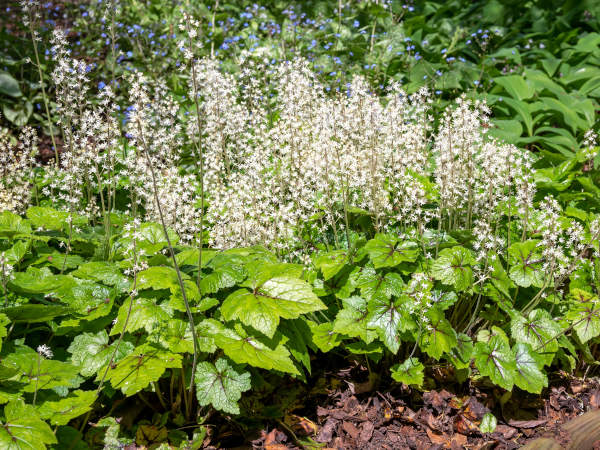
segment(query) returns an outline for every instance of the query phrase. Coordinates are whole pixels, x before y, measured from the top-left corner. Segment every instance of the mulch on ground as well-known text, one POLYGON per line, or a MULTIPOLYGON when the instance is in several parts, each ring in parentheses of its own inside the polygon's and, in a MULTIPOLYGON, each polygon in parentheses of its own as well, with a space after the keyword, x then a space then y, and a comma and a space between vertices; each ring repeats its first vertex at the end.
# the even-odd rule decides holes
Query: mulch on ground
POLYGON ((566 447, 572 438, 559 426, 584 413, 600 408, 600 381, 592 379, 587 380, 568 377, 556 380, 540 396, 528 394, 515 388, 514 393, 506 393, 497 389, 469 384, 456 390, 438 389, 422 392, 403 386, 389 386, 387 390, 370 389, 373 383, 354 383, 348 379, 350 370, 346 379, 342 375, 339 387, 330 390, 320 405, 311 412, 303 409, 304 415, 288 414, 278 427, 261 430, 261 436, 252 441, 253 448, 275 450, 307 448, 311 440, 322 448, 349 449, 516 449, 540 437, 551 437, 566 447), (494 433, 482 433, 479 428, 484 415, 489 412, 495 415, 498 423, 494 433))

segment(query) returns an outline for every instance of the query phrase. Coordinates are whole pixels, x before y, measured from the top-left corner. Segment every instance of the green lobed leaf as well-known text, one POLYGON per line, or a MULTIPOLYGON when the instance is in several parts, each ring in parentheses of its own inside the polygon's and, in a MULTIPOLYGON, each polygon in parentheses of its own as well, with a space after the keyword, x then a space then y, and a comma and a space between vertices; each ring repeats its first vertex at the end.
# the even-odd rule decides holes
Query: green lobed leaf
POLYGON ((514 384, 516 375, 516 365, 513 353, 512 353, 506 336, 500 334, 496 334, 491 336, 487 342, 476 342, 474 349, 474 357, 475 365, 481 374, 489 377, 492 382, 507 390, 511 390, 514 384))
POLYGON ((517 343, 513 348, 513 353, 516 366, 516 370, 514 379, 514 383, 520 388, 531 393, 540 394, 543 388, 548 386, 548 380, 546 375, 543 371, 543 367, 545 363, 544 357, 536 352, 530 344, 524 343, 517 343))
POLYGON ((76 336, 73 341, 67 349, 71 355, 71 360, 79 369, 80 374, 87 377, 94 375, 102 368, 107 366, 114 354, 113 364, 119 361, 134 350, 134 345, 128 341, 122 340, 115 354, 116 342, 109 344, 109 338, 106 330, 102 330, 96 333, 83 333, 76 336))
POLYGON ((18 234, 26 235, 30 235, 32 231, 31 226, 29 221, 22 218, 16 214, 9 211, 4 211, 0 213, 0 237, 5 237, 12 238, 18 234))
POLYGON ((40 419, 35 407, 25 404, 23 400, 19 399, 8 403, 4 409, 4 413, 5 419, 4 423, 0 428, 0 445, 7 450, 42 450, 46 449, 46 445, 58 443, 49 425, 40 419))
POLYGON ((339 273, 348 262, 347 252, 344 250, 335 250, 319 255, 314 262, 315 267, 320 270, 323 275, 323 279, 326 281, 332 278, 339 273))
POLYGON ((260 280, 253 286, 253 290, 240 289, 229 295, 221 306, 221 312, 226 320, 238 319, 243 323, 251 326, 269 337, 273 336, 279 324, 280 318, 294 319, 303 314, 327 308, 314 293, 309 284, 302 280, 284 275, 276 276, 270 279, 271 273, 265 274, 261 272, 259 276, 260 280))
POLYGON ((530 345, 539 352, 545 353, 549 359, 548 364, 553 360, 553 354, 559 349, 558 342, 556 339, 561 331, 561 326, 553 320, 549 312, 539 309, 530 312, 526 318, 520 315, 514 317, 511 322, 511 335, 514 340, 519 343, 525 343, 530 345))
POLYGON ((132 353, 124 358, 113 368, 109 369, 106 379, 116 389, 120 389, 127 396, 133 395, 159 379, 167 368, 181 368, 182 359, 181 355, 148 344, 144 344, 134 349, 132 353))
POLYGON ((253 366, 269 370, 274 370, 299 375, 298 370, 290 358, 290 353, 286 348, 283 343, 280 335, 276 334, 273 340, 267 340, 259 336, 254 335, 250 335, 244 330, 239 327, 235 330, 227 327, 220 322, 213 319, 207 319, 199 324, 199 335, 213 339, 217 347, 221 348, 228 357, 238 364, 247 363, 253 366))
POLYGON ((447 248, 440 251, 438 258, 432 263, 432 274, 434 278, 439 280, 448 285, 453 285, 456 290, 461 291, 469 289, 473 284, 473 274, 472 267, 476 262, 472 252, 461 246, 456 246, 451 248, 447 248))
POLYGON ((202 406, 212 405, 215 409, 232 414, 239 414, 240 412, 237 402, 241 398, 241 394, 251 388, 250 373, 241 370, 229 364, 228 360, 224 358, 220 358, 213 364, 207 361, 198 364, 195 377, 196 393, 199 404, 202 406))
POLYGON ((444 318, 444 314, 435 307, 426 312, 426 322, 423 329, 420 333, 419 346, 422 350, 432 357, 438 360, 444 353, 450 353, 456 347, 458 343, 456 331, 452 327, 449 321, 444 318))
POLYGON ((399 300, 394 300, 381 296, 376 296, 369 301, 368 306, 368 310, 367 325, 369 329, 373 329, 381 340, 392 353, 396 354, 400 346, 400 332, 412 328, 414 325, 403 311, 403 302, 399 300))
POLYGON ((132 299, 128 298, 119 309, 115 323, 111 330, 110 335, 115 335, 121 333, 127 321, 127 331, 131 333, 140 329, 144 329, 149 333, 162 322, 170 320, 172 316, 172 311, 166 306, 156 304, 154 299, 138 297, 133 300, 133 305, 131 304, 132 299), (131 305, 131 311, 128 322, 127 317, 130 309, 131 305))
POLYGON ((97 397, 96 391, 87 391, 77 390, 70 393, 68 397, 54 401, 46 401, 38 407, 38 412, 42 418, 48 420, 54 425, 67 425, 73 419, 85 413, 90 410, 97 397))
POLYGON ((377 297, 382 297, 390 298, 393 296, 399 296, 402 294, 405 284, 399 273, 390 273, 384 274, 376 272, 374 268, 368 267, 364 267, 356 276, 356 285, 360 290, 362 297, 368 300, 377 297))
POLYGON ((580 341, 584 343, 600 335, 600 304, 596 301, 588 301, 576 304, 567 312, 566 316, 567 320, 571 321, 573 327, 580 341))
POLYGON ((312 340, 319 350, 325 353, 340 345, 342 341, 342 336, 338 333, 334 331, 332 322, 326 322, 319 324, 310 321, 309 324, 312 335, 312 340))
POLYGON ((414 262, 419 254, 418 246, 415 242, 402 240, 390 234, 377 234, 374 238, 368 241, 364 248, 367 252, 376 269, 384 267, 394 267, 404 262, 414 262))
POLYGON ((376 336, 375 332, 368 327, 368 302, 360 296, 353 296, 342 300, 343 308, 337 314, 333 326, 333 331, 351 337, 358 337, 363 341, 368 344, 374 340, 376 336))
POLYGON ((418 387, 422 387, 424 380, 424 365, 417 359, 419 358, 410 357, 401 364, 397 364, 391 367, 391 375, 394 380, 408 385, 415 385, 418 387))
POLYGON ((543 261, 537 248, 540 242, 533 240, 529 240, 524 242, 517 242, 512 244, 508 249, 510 270, 509 268, 509 276, 518 286, 525 287, 535 286, 536 287, 542 287, 544 282, 543 261))
POLYGON ((129 289, 130 283, 127 277, 121 273, 121 272, 116 264, 105 261, 91 261, 80 265, 77 269, 69 274, 78 278, 100 282, 106 285, 116 287, 119 291, 124 292, 129 289))

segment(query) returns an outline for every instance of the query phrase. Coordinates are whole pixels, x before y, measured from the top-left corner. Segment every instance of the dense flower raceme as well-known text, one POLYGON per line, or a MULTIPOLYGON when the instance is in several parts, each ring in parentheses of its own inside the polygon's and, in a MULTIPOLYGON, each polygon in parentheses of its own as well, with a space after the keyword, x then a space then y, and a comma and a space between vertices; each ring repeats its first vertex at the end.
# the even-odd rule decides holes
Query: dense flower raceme
POLYGON ((34 175, 34 168, 36 165, 35 156, 37 153, 37 142, 38 138, 35 130, 29 127, 24 127, 19 136, 17 142, 12 142, 9 135, 0 135, 0 211, 9 211, 17 213, 22 213, 26 209, 30 202, 33 194, 32 186, 32 182, 34 175))

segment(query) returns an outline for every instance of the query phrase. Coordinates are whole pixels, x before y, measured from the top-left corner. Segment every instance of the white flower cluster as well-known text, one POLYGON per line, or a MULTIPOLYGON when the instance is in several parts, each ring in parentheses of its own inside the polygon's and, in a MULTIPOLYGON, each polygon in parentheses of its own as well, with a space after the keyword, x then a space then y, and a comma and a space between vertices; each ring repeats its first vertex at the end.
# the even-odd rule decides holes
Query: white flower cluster
POLYGON ((0 277, 1 275, 3 285, 5 285, 7 281, 14 279, 14 266, 8 263, 10 262, 3 251, 0 255, 0 277))
POLYGON ((433 135, 429 112, 431 100, 425 89, 409 97, 395 84, 382 99, 374 93, 364 79, 356 76, 345 94, 328 96, 305 61, 297 60, 281 64, 269 72, 269 79, 262 82, 263 99, 258 100, 259 75, 250 85, 247 71, 237 78, 220 73, 216 63, 204 60, 198 66, 203 129, 200 133, 194 125, 189 135, 202 135, 206 164, 205 181, 210 198, 208 211, 211 245, 221 248, 260 243, 290 251, 292 237, 298 238, 309 222, 318 224, 320 232, 333 231, 334 237, 346 227, 348 207, 360 208, 370 214, 377 230, 398 226, 422 228, 438 217, 449 228, 471 225, 477 216, 484 216, 490 225, 499 219, 501 207, 530 209, 534 192, 530 158, 513 146, 501 144, 485 136, 489 111, 485 105, 461 98, 444 113, 439 131, 433 135))
POLYGON ((38 150, 37 145, 38 139, 36 131, 30 127, 23 127, 15 143, 8 134, 0 135, 0 211, 10 211, 16 213, 22 213, 29 206, 33 191, 32 182, 34 175, 34 169, 37 164, 35 158, 38 150))
POLYGON ((597 141, 598 137, 596 133, 592 130, 588 130, 585 134, 583 144, 582 146, 584 150, 584 157, 589 160, 591 160, 595 158, 598 152, 597 145, 597 141))

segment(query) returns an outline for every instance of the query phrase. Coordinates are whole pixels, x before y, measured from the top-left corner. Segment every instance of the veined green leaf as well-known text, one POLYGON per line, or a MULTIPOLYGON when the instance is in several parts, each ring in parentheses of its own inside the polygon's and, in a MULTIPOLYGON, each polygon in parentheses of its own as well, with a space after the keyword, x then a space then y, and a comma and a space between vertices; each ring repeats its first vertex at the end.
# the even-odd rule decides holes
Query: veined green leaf
POLYGON ((40 419, 35 407, 26 404, 20 399, 18 400, 9 402, 4 409, 5 422, 0 427, 0 445, 9 450, 46 450, 46 445, 58 443, 49 425, 40 419))
POLYGON ((273 336, 279 324, 280 318, 295 319, 306 313, 327 308, 313 292, 309 284, 302 280, 285 275, 277 275, 271 278, 271 268, 267 267, 267 275, 263 270, 257 275, 258 281, 253 283, 252 290, 240 289, 229 295, 221 306, 221 312, 226 320, 238 319, 243 323, 251 326, 269 337, 273 336))
POLYGON ((537 247, 539 241, 529 240, 524 242, 517 242, 512 244, 508 249, 509 257, 509 276, 518 286, 525 287, 533 286, 538 287, 542 287, 544 282, 543 260, 537 247))
POLYGON ((473 272, 472 267, 476 262, 472 252, 464 247, 456 246, 455 247, 443 249, 439 254, 438 258, 432 263, 432 275, 437 279, 448 285, 453 285, 457 290, 461 291, 469 289, 473 284, 473 272))
POLYGON ((85 413, 90 410, 97 397, 96 391, 87 391, 77 390, 70 393, 68 397, 54 401, 50 400, 44 402, 38 407, 38 411, 41 417, 48 420, 54 425, 67 425, 73 419, 85 413))
POLYGON ((110 367, 106 378, 115 389, 120 389, 127 396, 131 396, 148 386, 152 382, 157 381, 162 375, 167 368, 180 368, 182 360, 181 355, 167 351, 159 347, 144 344, 136 348, 132 353, 121 360, 114 368, 110 367))
POLYGON ((134 350, 134 345, 126 340, 122 340, 115 355, 116 341, 109 345, 109 338, 106 330, 102 330, 97 333, 83 333, 76 336, 66 351, 72 354, 71 359, 74 364, 79 367, 80 374, 87 377, 94 375, 102 368, 107 366, 114 354, 113 364, 119 361, 134 350))
POLYGON ((401 364, 397 364, 391 367, 391 375, 394 380, 408 385, 415 385, 418 387, 422 387, 424 380, 424 366, 417 358, 411 357, 406 360, 401 364))
POLYGON ((520 388, 528 392, 533 393, 540 394, 543 388, 548 386, 548 381, 547 377, 543 371, 543 367, 545 363, 544 357, 538 354, 529 344, 517 342, 513 349, 514 358, 516 363, 516 370, 514 379, 514 383, 520 388))
POLYGON ((195 377, 196 393, 198 401, 201 406, 211 405, 216 409, 232 414, 239 414, 240 412, 237 402, 241 397, 242 392, 251 389, 250 372, 245 372, 229 364, 227 360, 223 358, 219 358, 214 365, 209 362, 203 362, 198 365, 195 377))
POLYGON ((365 248, 376 270, 383 267, 394 267, 404 262, 414 262, 418 255, 418 247, 415 242, 402 240, 390 234, 377 234, 374 238, 367 242, 365 248))
POLYGON ((475 365, 481 374, 489 377, 492 382, 507 390, 511 390, 514 384, 516 375, 516 363, 512 352, 505 336, 497 334, 490 337, 487 342, 477 342, 474 349, 475 365))
POLYGON ((250 335, 240 327, 236 330, 226 327, 221 323, 213 319, 207 319, 199 324, 199 334, 213 339, 216 345, 223 350, 228 357, 238 364, 247 363, 253 366, 269 370, 277 370, 297 375, 299 375, 299 371, 290 358, 290 353, 283 344, 281 335, 275 335, 274 339, 270 340, 254 335, 250 335))

